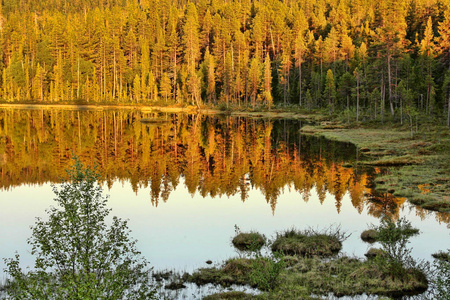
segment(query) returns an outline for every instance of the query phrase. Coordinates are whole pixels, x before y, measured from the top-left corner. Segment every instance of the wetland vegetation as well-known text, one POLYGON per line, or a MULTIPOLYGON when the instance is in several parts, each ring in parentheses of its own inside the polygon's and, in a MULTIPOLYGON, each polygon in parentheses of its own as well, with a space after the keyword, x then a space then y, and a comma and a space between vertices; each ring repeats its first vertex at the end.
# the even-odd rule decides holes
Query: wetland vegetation
MULTIPOLYGON (((273 242, 269 241, 264 251, 256 247, 252 253, 246 249, 242 251, 238 248, 240 256, 227 260, 218 266, 198 269, 191 274, 183 274, 182 279, 188 282, 193 282, 200 286, 210 283, 227 287, 234 285, 247 285, 259 289, 261 293, 251 294, 240 292, 223 292, 208 296, 202 299, 311 299, 332 294, 336 296, 367 294, 383 295, 391 297, 420 294, 427 290, 429 284, 438 284, 441 289, 446 289, 447 294, 440 294, 441 298, 448 296, 448 287, 438 281, 443 279, 439 276, 432 279, 429 275, 431 268, 427 262, 414 260, 410 255, 410 250, 407 245, 409 238, 413 235, 418 233, 406 219, 395 221, 386 218, 376 229, 379 234, 380 249, 378 251, 384 254, 371 257, 366 260, 354 257, 350 257, 336 250, 332 253, 328 250, 334 247, 335 241, 342 242, 346 236, 337 228, 319 232, 311 230, 288 230, 282 233, 277 233, 273 242), (297 244, 296 248, 304 249, 304 251, 285 251, 275 246, 279 241, 280 237, 296 237, 289 244, 297 244), (305 246, 304 239, 305 235, 312 240, 327 241, 320 243, 310 243, 305 246), (324 260, 324 252, 328 258, 324 260)), ((447 265, 443 266, 434 270, 445 276, 449 274, 447 265)), ((432 293, 440 293, 435 288, 432 293)), ((442 251, 441 256, 449 255, 442 251)), ((235 236, 241 236, 240 232, 235 236)))

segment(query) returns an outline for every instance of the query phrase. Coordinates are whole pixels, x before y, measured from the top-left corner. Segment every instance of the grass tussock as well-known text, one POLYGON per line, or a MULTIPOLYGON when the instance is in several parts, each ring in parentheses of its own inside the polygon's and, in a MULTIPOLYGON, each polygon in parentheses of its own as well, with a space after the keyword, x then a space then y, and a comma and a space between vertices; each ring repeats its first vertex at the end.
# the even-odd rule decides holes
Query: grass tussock
POLYGON ((277 233, 277 236, 271 247, 272 251, 282 253, 286 255, 296 255, 309 257, 313 256, 328 257, 337 254, 342 248, 342 243, 345 239, 345 235, 339 232, 339 228, 334 231, 329 230, 321 232, 317 232, 311 229, 303 231, 292 229, 277 233))
POLYGON ((361 239, 365 242, 369 243, 373 243, 377 241, 377 231, 373 229, 368 229, 370 230, 366 230, 361 233, 361 239))
POLYGON ((414 269, 405 269, 402 276, 393 276, 381 268, 375 262, 346 257, 341 257, 338 259, 325 262, 317 258, 302 258, 282 274, 282 279, 283 285, 292 287, 299 286, 306 287, 310 293, 321 295, 326 295, 332 293, 337 296, 351 296, 365 293, 368 294, 389 295, 390 296, 408 294, 418 294, 424 292, 428 287, 428 282, 425 276, 421 271, 414 269))
POLYGON ((210 283, 217 284, 227 287, 233 284, 242 285, 252 285, 250 278, 250 274, 252 269, 253 263, 255 259, 245 258, 234 258, 229 260, 228 260, 219 268, 215 267, 209 268, 201 268, 188 277, 188 281, 195 283, 198 285, 202 285, 210 283))
POLYGON ((239 233, 232 239, 232 243, 235 248, 242 251, 257 251, 261 249, 264 245, 266 242, 266 238, 262 234, 255 232, 250 232, 248 233, 239 233))
POLYGON ((387 253, 383 250, 378 248, 370 248, 364 255, 369 259, 381 258, 385 258, 387 257, 387 253))

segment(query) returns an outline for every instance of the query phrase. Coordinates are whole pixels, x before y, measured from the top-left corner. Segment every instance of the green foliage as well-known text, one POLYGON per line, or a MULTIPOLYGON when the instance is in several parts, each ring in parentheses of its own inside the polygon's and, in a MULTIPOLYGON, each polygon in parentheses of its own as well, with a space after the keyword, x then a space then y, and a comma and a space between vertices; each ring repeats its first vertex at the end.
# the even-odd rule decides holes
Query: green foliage
POLYGON ((449 259, 450 255, 450 249, 448 249, 446 253, 441 252, 441 257, 446 256, 446 259, 435 259, 434 265, 435 269, 434 277, 433 282, 435 288, 434 290, 435 294, 433 295, 435 299, 450 299, 450 263, 449 259))
POLYGON ((280 273, 284 270, 285 266, 284 260, 282 255, 277 253, 269 257, 259 257, 252 262, 252 269, 250 275, 250 279, 252 283, 260 289, 264 291, 269 291, 275 289, 279 285, 280 281, 280 273))
POLYGON ((32 235, 28 241, 32 248, 31 253, 36 257, 34 269, 24 272, 19 265, 19 255, 12 259, 4 259, 7 266, 6 271, 10 277, 6 286, 8 299, 153 299, 154 290, 150 283, 150 272, 145 261, 135 247, 136 241, 129 238, 128 223, 114 216, 110 227, 105 222, 111 210, 106 207, 108 197, 103 195, 102 188, 97 185, 99 176, 95 169, 83 166, 75 156, 75 163, 67 172, 71 181, 63 181, 60 186, 52 186, 56 197, 57 207, 48 208, 48 220, 38 219, 32 229, 32 235))
POLYGON ((417 262, 411 257, 411 249, 407 247, 410 237, 419 234, 419 230, 412 227, 411 223, 405 218, 401 218, 394 222, 389 217, 384 217, 379 226, 374 228, 377 233, 377 241, 381 244, 383 252, 387 255, 377 256, 375 260, 380 267, 380 268, 387 269, 387 272, 397 277, 403 276, 408 269, 414 268, 418 267, 417 262))

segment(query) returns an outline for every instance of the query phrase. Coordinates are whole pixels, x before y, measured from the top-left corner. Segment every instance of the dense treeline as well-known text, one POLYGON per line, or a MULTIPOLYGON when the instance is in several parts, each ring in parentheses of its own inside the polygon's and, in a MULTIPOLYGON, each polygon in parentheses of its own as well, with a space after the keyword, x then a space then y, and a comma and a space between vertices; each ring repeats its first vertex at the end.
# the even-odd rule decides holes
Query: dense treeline
POLYGON ((330 113, 345 112, 359 120, 383 118, 386 113, 410 121, 419 113, 450 120, 450 0, 321 0, 317 1, 297 0, 186 1, 160 0, 3 0, 1 13, 0 98, 12 102, 27 100, 53 102, 80 100, 95 102, 158 104, 203 105, 269 107, 273 104, 296 104, 306 109, 327 108, 330 113))

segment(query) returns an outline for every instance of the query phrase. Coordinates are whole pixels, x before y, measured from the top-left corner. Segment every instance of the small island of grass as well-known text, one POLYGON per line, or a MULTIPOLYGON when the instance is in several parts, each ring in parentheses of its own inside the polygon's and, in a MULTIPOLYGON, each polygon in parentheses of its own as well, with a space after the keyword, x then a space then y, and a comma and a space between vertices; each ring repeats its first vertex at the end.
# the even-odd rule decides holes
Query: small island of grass
POLYGON ((300 231, 295 229, 291 229, 277 234, 277 237, 272 245, 272 251, 290 255, 309 256, 307 257, 316 256, 325 257, 337 254, 342 248, 343 237, 338 231, 331 233, 318 233, 311 230, 300 231))

